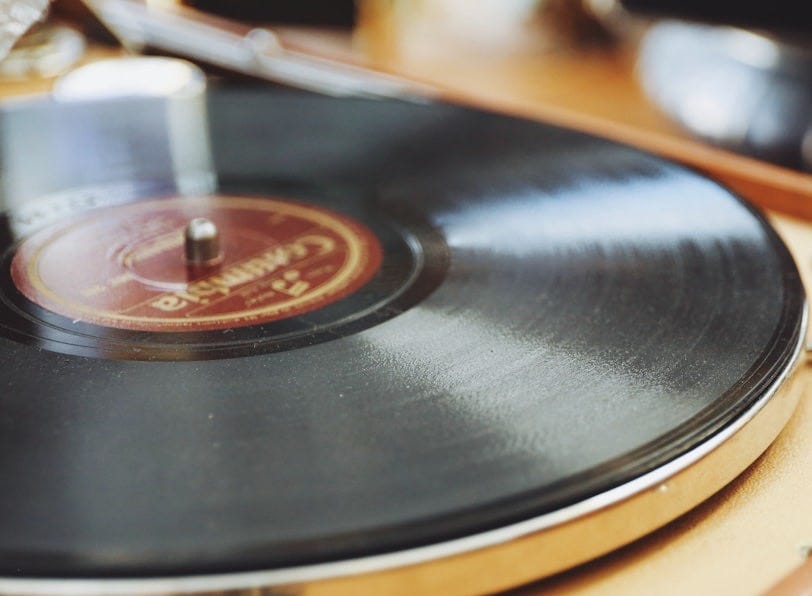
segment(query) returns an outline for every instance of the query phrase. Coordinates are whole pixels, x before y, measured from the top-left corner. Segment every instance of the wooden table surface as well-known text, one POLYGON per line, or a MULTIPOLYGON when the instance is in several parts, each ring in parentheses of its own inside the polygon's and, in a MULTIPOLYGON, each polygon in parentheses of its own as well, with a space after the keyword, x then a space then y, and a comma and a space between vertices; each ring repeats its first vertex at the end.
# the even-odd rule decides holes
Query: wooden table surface
MULTIPOLYGON (((288 43, 320 53, 344 55, 439 86, 458 100, 576 127, 631 143, 703 169, 758 204, 774 209, 768 214, 794 254, 806 280, 812 280, 812 226, 791 215, 812 216, 812 177, 710 148, 688 138, 648 103, 633 80, 633 56, 627 49, 613 53, 580 52, 547 44, 531 31, 481 43, 455 38, 434 21, 427 24, 416 18, 400 32, 363 30, 351 45, 348 36, 290 29, 282 33, 288 43)), ((715 496, 670 525, 633 544, 579 568, 521 589, 519 593, 618 594, 759 594, 803 562, 806 548, 812 544, 812 407, 805 395, 794 417, 770 449, 740 477, 715 496)), ((48 91, 50 80, 16 82, 0 81, 0 98, 48 91)), ((87 59, 117 54, 116 50, 93 49, 87 59)), ((812 382, 812 372, 805 367, 798 374, 812 382)))

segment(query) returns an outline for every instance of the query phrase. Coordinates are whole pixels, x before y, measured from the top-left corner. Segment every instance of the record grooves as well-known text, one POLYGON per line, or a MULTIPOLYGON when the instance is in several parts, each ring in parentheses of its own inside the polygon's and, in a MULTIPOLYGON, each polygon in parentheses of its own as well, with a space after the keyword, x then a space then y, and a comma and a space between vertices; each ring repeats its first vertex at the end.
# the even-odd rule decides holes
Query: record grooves
MULTIPOLYGON (((90 157, 52 148, 37 157, 37 172, 11 171, 5 184, 0 319, 1 382, 10 389, 0 398, 0 574, 35 582, 58 578, 176 580, 172 588, 283 585, 347 575, 378 589, 376 570, 421 562, 458 571, 460 550, 494 563, 492 574, 472 573, 478 590, 496 590, 533 578, 532 571, 485 558, 501 539, 507 552, 543 535, 541 573, 550 573, 600 553, 554 539, 606 513, 657 497, 650 489, 728 454, 725 479, 710 485, 698 471, 695 493, 675 492, 663 506, 642 508, 625 529, 605 535, 603 551, 652 530, 719 489, 759 453, 734 450, 731 434, 760 428, 747 449, 763 450, 785 421, 796 398, 787 393, 806 323, 803 287, 788 251, 763 219, 720 185, 639 151, 570 131, 452 105, 328 98, 274 91, 225 89, 210 94, 209 123, 217 187, 187 197, 172 176, 145 175, 139 152, 160 153, 160 147, 139 148, 129 163, 105 163, 105 137, 90 157), (83 284, 61 286, 63 269, 33 255, 71 252, 50 239, 98 220, 128 221, 130 210, 172 208, 200 203, 222 231, 227 251, 223 268, 181 283, 162 275, 180 263, 179 219, 127 247, 149 294, 124 294, 122 308, 160 307, 234 318, 235 326, 205 318, 205 330, 147 330, 143 325, 178 325, 177 317, 144 310, 132 328, 71 319, 45 295, 24 287, 26 275, 96 308, 109 288, 93 267, 76 271, 83 284), (328 221, 320 228, 284 224, 265 213, 270 207, 328 221), (228 229, 251 237, 261 223, 271 240, 244 240, 230 253, 228 229), (268 221, 222 215, 237 204, 262 212, 268 221), (265 259, 279 246, 285 248, 283 269, 265 259), (243 299, 265 322, 242 318, 243 299), (87 195, 73 210, 59 197, 87 195), (27 214, 44 212, 42 223, 26 227, 27 214), (175 255, 159 268, 148 259, 175 255), (201 301, 216 295, 228 308, 201 301)), ((34 102, 0 111, 0 129, 17 138, 49 138, 48 147, 70 147, 78 134, 70 122, 116 117, 121 128, 141 126, 140 111, 128 105, 86 106, 34 102)), ((72 242, 84 262, 101 253, 72 242)), ((127 591, 100 581, 98 591, 127 591)), ((434 588, 449 588, 439 570, 434 588)))

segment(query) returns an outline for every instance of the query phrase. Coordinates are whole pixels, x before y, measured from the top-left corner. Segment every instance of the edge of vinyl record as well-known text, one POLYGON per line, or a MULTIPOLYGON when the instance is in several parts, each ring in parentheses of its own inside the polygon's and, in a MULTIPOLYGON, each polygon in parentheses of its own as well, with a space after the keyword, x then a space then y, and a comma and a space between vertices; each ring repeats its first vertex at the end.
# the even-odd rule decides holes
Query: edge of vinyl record
POLYGON ((271 570, 192 576, 145 578, 107 578, 101 579, 0 577, 0 593, 63 596, 137 595, 207 594, 233 595, 265 593, 264 587, 275 593, 337 594, 378 593, 405 595, 430 590, 449 594, 498 591, 546 577, 607 553, 641 537, 679 517, 728 484, 762 454, 786 425, 800 398, 797 369, 801 363, 808 316, 806 302, 791 361, 759 400, 732 424, 682 456, 630 482, 563 509, 497 529, 441 543, 355 559, 271 570))

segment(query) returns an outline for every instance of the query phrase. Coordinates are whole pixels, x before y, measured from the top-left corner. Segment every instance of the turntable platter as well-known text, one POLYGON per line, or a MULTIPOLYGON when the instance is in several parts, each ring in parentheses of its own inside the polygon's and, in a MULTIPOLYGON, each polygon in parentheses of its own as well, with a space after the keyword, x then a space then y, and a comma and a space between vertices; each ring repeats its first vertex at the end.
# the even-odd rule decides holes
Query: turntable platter
MULTIPOLYGON (((720 186, 692 172, 627 147, 558 128, 450 105, 324 98, 289 92, 220 90, 212 95, 208 115, 218 187, 209 194, 179 199, 171 180, 144 180, 142 169, 84 159, 70 150, 105 140, 64 137, 61 151, 29 156, 38 172, 36 194, 24 203, 6 198, 0 290, 0 479, 0 571, 10 586, 46 590, 54 578, 99 579, 98 590, 156 588, 151 578, 171 578, 171 590, 297 584, 432 562, 420 581, 437 588, 455 574, 436 570, 444 561, 546 533, 533 552, 546 561, 517 562, 495 556, 492 577, 471 579, 470 589, 499 589, 562 569, 650 531, 717 490, 763 449, 789 415, 793 403, 778 391, 796 362, 805 323, 803 290, 788 251, 761 217, 720 186), (304 309, 182 329, 88 318, 25 289, 26 274, 53 290, 44 258, 54 239, 71 232, 88 241, 59 244, 59 263, 80 277, 97 271, 86 259, 105 254, 99 230, 120 231, 136 210, 159 220, 180 201, 188 214, 219 216, 233 204, 325 214, 352 227, 372 268, 359 268, 358 284, 304 309), (558 529, 585 521, 662 485, 718 451, 779 399, 784 404, 746 454, 734 456, 727 471, 693 483, 695 490, 582 548, 556 539, 558 529), (117 188, 61 217, 25 229, 26 215, 89 192, 76 183, 78 162, 97 189, 117 188)), ((0 127, 26 119, 34 134, 87 108, 43 102, 5 108, 0 127)))

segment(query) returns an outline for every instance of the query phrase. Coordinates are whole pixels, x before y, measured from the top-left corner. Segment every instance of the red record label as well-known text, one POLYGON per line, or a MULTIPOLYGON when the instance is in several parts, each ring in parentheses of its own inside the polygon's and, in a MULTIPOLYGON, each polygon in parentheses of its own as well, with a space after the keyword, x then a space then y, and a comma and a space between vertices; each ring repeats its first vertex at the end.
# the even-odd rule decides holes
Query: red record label
POLYGON ((152 331, 203 331, 261 324, 310 312, 347 296, 369 281, 381 265, 382 248, 372 232, 357 222, 323 208, 275 199, 214 196, 197 198, 174 198, 134 203, 92 211, 78 220, 44 229, 22 243, 12 261, 11 274, 16 287, 35 304, 73 320, 122 329, 152 331), (184 231, 189 221, 199 216, 211 220, 219 231, 223 260, 214 266, 201 269, 189 265, 184 257, 184 231))

